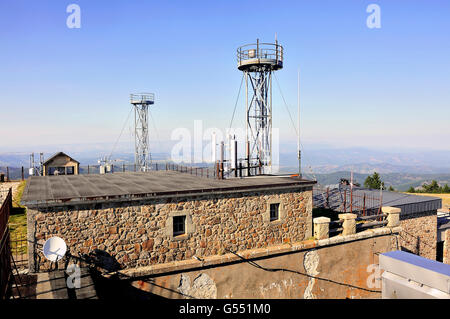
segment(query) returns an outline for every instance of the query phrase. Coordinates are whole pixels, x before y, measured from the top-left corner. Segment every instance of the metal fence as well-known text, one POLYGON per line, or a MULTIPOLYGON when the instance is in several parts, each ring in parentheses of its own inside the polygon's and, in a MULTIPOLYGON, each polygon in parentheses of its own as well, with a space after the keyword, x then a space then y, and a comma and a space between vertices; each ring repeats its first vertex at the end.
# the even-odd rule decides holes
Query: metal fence
MULTIPOLYGON (((383 227, 388 224, 387 218, 387 214, 375 214, 377 215, 363 216, 358 216, 356 219, 356 232, 365 230, 373 228, 383 227)), ((343 230, 342 223, 343 225, 344 220, 340 219, 339 220, 331 221, 329 230, 330 238, 337 234, 341 233, 343 230)))
MULTIPOLYGON (((191 174, 192 175, 209 178, 216 178, 216 170, 211 167, 187 166, 171 163, 152 163, 149 167, 149 171, 174 171, 191 174)), ((124 172, 137 172, 139 171, 138 167, 134 164, 112 164, 104 167, 104 172, 107 174, 111 173, 124 172)), ((101 174, 101 165, 87 165, 85 166, 80 166, 79 170, 79 174, 101 174)))
POLYGON ((8 222, 10 213, 12 208, 12 189, 10 188, 7 195, 0 208, 0 299, 4 299, 7 298, 9 288, 10 288, 9 284, 11 280, 12 272, 10 260, 11 253, 10 248, 10 234, 8 226, 8 222))
MULTIPOLYGON (((150 164, 148 171, 154 171, 167 170, 176 171, 209 178, 217 178, 216 168, 214 167, 189 166, 166 162, 154 163, 150 164)), ((5 170, 4 177, 5 181, 18 180, 23 180, 29 178, 29 171, 23 167, 0 167, 0 172, 5 170)), ((102 171, 106 173, 129 172, 138 172, 139 168, 134 164, 118 163, 114 163, 104 167, 102 171)), ((79 170, 79 174, 100 174, 102 165, 96 164, 92 165, 80 165, 79 170)))
POLYGON ((315 186, 313 189, 313 201, 314 207, 328 209, 342 213, 354 213, 360 216, 368 216, 379 215, 381 214, 382 200, 382 195, 378 196, 374 196, 373 194, 366 194, 363 189, 357 189, 350 187, 341 187, 335 188, 315 186))
POLYGON ((19 270, 28 269, 27 241, 26 234, 15 234, 10 232, 10 245, 11 255, 15 263, 15 267, 19 270))

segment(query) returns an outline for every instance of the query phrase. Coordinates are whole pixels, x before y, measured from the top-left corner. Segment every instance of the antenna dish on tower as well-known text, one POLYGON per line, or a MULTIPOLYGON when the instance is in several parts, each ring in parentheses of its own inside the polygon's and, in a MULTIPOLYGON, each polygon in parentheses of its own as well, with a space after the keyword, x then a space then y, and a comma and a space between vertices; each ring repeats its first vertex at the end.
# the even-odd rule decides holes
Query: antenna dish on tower
POLYGON ((50 238, 44 243, 43 248, 43 253, 46 259, 52 262, 54 262, 58 261, 63 258, 67 250, 67 247, 65 242, 62 238, 55 236, 50 238))

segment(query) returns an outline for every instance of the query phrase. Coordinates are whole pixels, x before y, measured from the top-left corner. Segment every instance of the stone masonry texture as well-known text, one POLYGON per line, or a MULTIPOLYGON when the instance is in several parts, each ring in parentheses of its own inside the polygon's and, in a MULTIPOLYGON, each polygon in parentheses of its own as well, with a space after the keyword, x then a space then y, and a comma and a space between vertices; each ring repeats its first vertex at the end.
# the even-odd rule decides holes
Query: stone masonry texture
POLYGON ((443 262, 446 264, 450 264, 450 229, 447 229, 445 232, 444 244, 443 253, 443 262))
POLYGON ((403 250, 416 254, 429 259, 436 260, 437 225, 437 216, 436 211, 427 212, 405 215, 400 215, 400 226, 402 227, 402 231, 400 235, 400 244, 403 250))
MULTIPOLYGON (((121 269, 130 268, 190 259, 194 256, 201 257, 224 254, 226 250, 237 251, 305 240, 312 236, 312 194, 311 187, 296 188, 286 190, 268 190, 242 193, 209 195, 158 199, 147 199, 139 201, 108 202, 97 204, 68 205, 56 207, 28 208, 28 239, 42 245, 47 238, 58 236, 65 240, 72 255, 79 256, 99 250, 121 269), (185 212, 190 215, 191 231, 187 235, 173 236, 168 235, 169 220, 176 212, 185 212), (278 200, 286 213, 281 220, 274 222, 267 221, 263 216, 268 213, 267 204, 278 200)), ((29 243, 29 257, 30 269, 36 271, 48 269, 49 265, 36 245, 29 243)))

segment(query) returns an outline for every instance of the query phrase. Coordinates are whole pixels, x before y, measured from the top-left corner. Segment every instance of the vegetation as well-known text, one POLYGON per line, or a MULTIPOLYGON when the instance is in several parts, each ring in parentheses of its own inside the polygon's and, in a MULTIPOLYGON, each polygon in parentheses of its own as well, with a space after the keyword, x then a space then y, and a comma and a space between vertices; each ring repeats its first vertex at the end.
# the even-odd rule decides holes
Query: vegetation
POLYGON ((441 194, 450 193, 450 188, 447 183, 443 186, 440 186, 437 182, 436 180, 431 180, 433 181, 429 184, 424 183, 421 187, 421 189, 417 189, 417 190, 411 186, 408 190, 407 192, 410 193, 422 193, 441 194))
POLYGON ((365 180, 364 183, 364 187, 372 189, 386 189, 383 181, 381 181, 380 175, 376 172, 374 172, 373 175, 369 175, 365 180))
POLYGON ((26 240, 27 236, 27 227, 26 208, 19 204, 27 181, 22 181, 13 195, 13 206, 9 220, 9 225, 12 243, 12 250, 18 249, 17 253, 21 254, 25 254, 26 252, 27 245, 23 243, 18 245, 18 240, 26 240))

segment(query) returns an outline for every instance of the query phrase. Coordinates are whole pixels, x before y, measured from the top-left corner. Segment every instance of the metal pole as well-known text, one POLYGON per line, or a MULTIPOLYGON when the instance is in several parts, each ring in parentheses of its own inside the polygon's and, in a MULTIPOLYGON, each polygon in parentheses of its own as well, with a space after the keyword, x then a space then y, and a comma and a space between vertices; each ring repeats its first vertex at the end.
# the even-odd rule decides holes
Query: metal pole
POLYGON ((23 182, 24 179, 24 168, 22 165, 21 172, 21 178, 23 182))
POLYGON ((249 141, 245 142, 247 143, 247 176, 251 176, 250 161, 250 151, 249 153, 250 148, 249 141))
POLYGON ((344 188, 344 213, 346 213, 346 191, 344 188))
POLYGON ((301 166, 301 151, 300 132, 300 70, 298 70, 298 94, 297 98, 298 106, 298 154, 299 172, 299 179, 303 178, 302 177, 301 166))
POLYGON ((327 196, 326 203, 328 209, 329 207, 329 187, 327 187, 327 196))
POLYGON ((234 140, 234 163, 235 173, 235 177, 238 177, 238 169, 237 152, 237 140, 234 140))
POLYGON ((7 173, 6 177, 6 181, 9 182, 9 167, 6 167, 6 171, 7 173))

